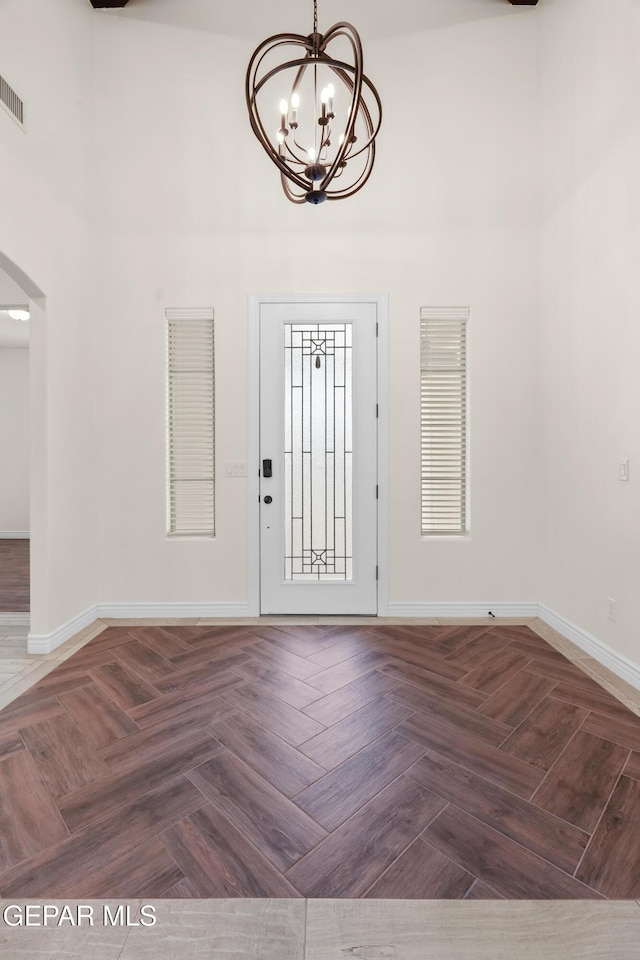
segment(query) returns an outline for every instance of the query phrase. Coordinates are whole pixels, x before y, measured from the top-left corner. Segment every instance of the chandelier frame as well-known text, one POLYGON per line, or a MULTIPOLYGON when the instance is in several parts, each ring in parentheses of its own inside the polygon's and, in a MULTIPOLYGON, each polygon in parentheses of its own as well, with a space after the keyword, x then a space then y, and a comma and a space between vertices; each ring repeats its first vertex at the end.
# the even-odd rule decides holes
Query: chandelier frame
MULTIPOLYGON (((290 201, 300 204, 307 202, 315 203, 346 198, 354 195, 365 185, 372 171, 376 154, 375 140, 382 122, 382 104, 377 89, 364 73, 362 42, 356 29, 346 21, 336 22, 324 35, 317 31, 317 14, 314 8, 314 32, 308 36, 292 33, 280 33, 268 38, 259 45, 250 60, 246 75, 245 96, 252 130, 270 159, 279 170, 284 191, 290 201), (310 164, 303 174, 291 165, 304 166, 303 158, 296 156, 286 139, 290 130, 282 129, 277 147, 269 138, 258 107, 258 95, 268 82, 285 71, 296 70, 291 92, 291 101, 298 90, 307 71, 321 66, 330 70, 350 94, 350 104, 339 147, 333 160, 325 168, 324 161, 310 164), (266 57, 281 47, 301 47, 305 54, 285 61, 261 74, 261 68, 266 57), (348 162, 367 153, 362 171, 356 179, 345 187, 337 189, 333 181, 343 175, 348 162), (350 42, 354 63, 334 58, 327 52, 327 47, 341 36, 350 42), (366 135, 364 143, 356 147, 355 127, 359 118, 364 125, 366 135), (362 93, 365 88, 372 97, 377 109, 376 121, 362 93)), ((323 130, 320 151, 331 144, 323 130)))

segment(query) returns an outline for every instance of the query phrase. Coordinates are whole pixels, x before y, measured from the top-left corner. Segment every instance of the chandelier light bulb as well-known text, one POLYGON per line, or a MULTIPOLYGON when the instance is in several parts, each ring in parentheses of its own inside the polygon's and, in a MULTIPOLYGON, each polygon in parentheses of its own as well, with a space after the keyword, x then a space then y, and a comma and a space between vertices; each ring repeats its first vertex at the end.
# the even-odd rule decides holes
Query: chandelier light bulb
POLYGON ((291 116, 290 120, 291 126, 295 131, 298 126, 298 109, 300 105, 300 95, 296 92, 292 92, 291 97, 291 116))
POLYGON ((282 187, 288 199, 297 204, 322 202, 352 196, 364 186, 370 177, 375 159, 377 135, 381 126, 382 108, 379 93, 364 73, 362 42, 356 29, 349 23, 339 22, 323 34, 318 29, 317 0, 313 0, 314 17, 313 31, 307 35, 280 33, 270 37, 257 47, 247 69, 245 92, 251 126, 256 137, 279 171, 282 187), (264 121, 273 110, 274 100, 280 107, 280 127, 276 135, 269 136, 270 123, 264 121), (280 91, 290 90, 288 98, 277 100, 278 84, 280 91), (339 96, 339 118, 334 112, 334 97, 339 96), (301 146, 305 141, 315 146, 308 150, 301 146))
POLYGON ((335 89, 334 84, 330 83, 327 88, 328 94, 328 101, 327 105, 329 117, 332 119, 334 118, 333 102, 335 94, 335 89))
POLYGON ((327 93, 327 102, 328 110, 329 114, 333 114, 333 101, 335 94, 335 86, 331 83, 326 87, 327 93))

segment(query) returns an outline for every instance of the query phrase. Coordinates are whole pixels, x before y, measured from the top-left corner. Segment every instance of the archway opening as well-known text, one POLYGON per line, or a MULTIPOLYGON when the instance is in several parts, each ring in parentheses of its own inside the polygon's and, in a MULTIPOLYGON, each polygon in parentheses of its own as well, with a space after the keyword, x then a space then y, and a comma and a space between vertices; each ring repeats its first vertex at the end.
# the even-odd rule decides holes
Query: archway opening
MULTIPOLYGON (((42 320, 45 304, 43 290, 13 261, 0 252, 0 457, 3 467, 0 477, 0 647, 7 647, 0 664, 12 662, 8 656, 15 646, 15 662, 20 661, 18 646, 26 641, 32 606, 33 569, 39 565, 36 553, 44 553, 44 525, 40 523, 34 539, 34 519, 42 517, 42 511, 34 501, 34 492, 39 486, 44 489, 42 427, 44 420, 40 407, 44 398, 44 389, 34 389, 32 344, 34 323, 42 320), (34 486, 34 470, 41 481, 34 486)), ((41 346, 36 352, 42 356, 41 346)))

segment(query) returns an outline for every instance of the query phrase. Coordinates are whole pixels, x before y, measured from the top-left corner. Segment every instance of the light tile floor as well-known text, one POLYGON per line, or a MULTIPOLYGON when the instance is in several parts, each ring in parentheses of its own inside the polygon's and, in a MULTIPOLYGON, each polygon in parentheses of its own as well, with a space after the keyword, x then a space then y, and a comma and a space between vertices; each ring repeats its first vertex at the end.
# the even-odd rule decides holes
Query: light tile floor
POLYGON ((158 922, 153 928, 133 928, 126 942, 120 960, 205 960, 303 960, 305 952, 306 903, 302 900, 237 900, 179 901, 156 901, 158 922))
MULTIPOLYGON (((19 913, 11 907, 18 907, 24 914, 25 902, 0 901, 0 957, 7 960, 78 960, 119 960, 131 929, 123 926, 104 926, 103 921, 104 904, 110 907, 112 915, 117 916, 117 910, 120 904, 112 901, 82 901, 82 906, 92 908, 94 925, 90 926, 87 920, 77 927, 65 922, 60 926, 8 926, 4 919, 4 910, 8 906, 7 917, 12 925, 19 913)), ((73 916, 77 916, 76 906, 80 901, 63 901, 53 899, 46 901, 29 901, 32 920, 42 917, 42 909, 44 905, 57 908, 60 912, 68 905, 73 916)), ((139 912, 140 902, 136 900, 120 901, 124 907, 129 906, 131 920, 136 922, 139 912)))
POLYGON ((3 623, 0 627, 0 710, 19 696, 106 628, 102 621, 97 621, 48 655, 29 655, 27 649, 28 626, 3 623))
MULTIPOLYGON (((502 902, 323 900, 231 900, 153 901, 158 922, 152 927, 104 927, 101 921, 104 901, 90 901, 96 919, 94 927, 6 927, 0 919, 0 955, 15 960, 69 960, 152 960, 292 960, 513 960, 546 960, 561 956, 565 960, 633 960, 640 942, 640 909, 635 901, 617 902, 568 901, 502 902)), ((139 902, 130 902, 133 922, 139 920, 139 902)))
POLYGON ((601 903, 572 901, 503 902, 493 901, 462 903, 451 901, 329 901, 308 901, 305 960, 457 960, 547 960, 560 957, 564 960, 628 960, 637 955, 640 927, 640 912, 633 901, 601 903))

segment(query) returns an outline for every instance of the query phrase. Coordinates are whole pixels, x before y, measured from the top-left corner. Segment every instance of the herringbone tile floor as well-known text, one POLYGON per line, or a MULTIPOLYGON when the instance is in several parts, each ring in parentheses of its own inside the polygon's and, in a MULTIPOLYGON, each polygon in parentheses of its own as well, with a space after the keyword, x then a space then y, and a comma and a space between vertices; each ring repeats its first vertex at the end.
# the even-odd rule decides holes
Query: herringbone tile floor
POLYGON ((640 719, 526 626, 266 626, 110 627, 0 712, 0 897, 233 897, 559 899, 640 897, 640 719))

